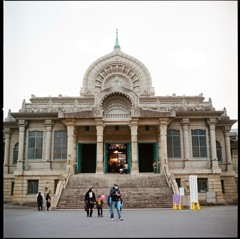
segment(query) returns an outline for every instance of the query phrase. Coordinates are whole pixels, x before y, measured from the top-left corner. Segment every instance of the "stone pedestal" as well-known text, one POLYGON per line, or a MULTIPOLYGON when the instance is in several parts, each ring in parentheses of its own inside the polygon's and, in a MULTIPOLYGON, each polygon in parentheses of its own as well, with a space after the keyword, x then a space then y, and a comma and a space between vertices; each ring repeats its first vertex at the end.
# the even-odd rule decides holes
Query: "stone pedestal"
POLYGON ((18 161, 17 164, 17 170, 21 171, 22 169, 23 171, 23 162, 22 161, 18 161))
POLYGON ((97 161, 96 169, 96 173, 99 174, 103 174, 104 173, 103 166, 102 162, 101 161, 97 161))
POLYGON ((137 161, 132 161, 131 172, 131 174, 139 174, 138 165, 137 166, 137 161))
POLYGON ((4 174, 8 174, 8 166, 3 165, 5 166, 3 168, 4 174))
POLYGON ((44 165, 43 166, 44 170, 51 170, 51 163, 48 161, 44 161, 44 165))
POLYGON ((227 167, 227 171, 232 171, 233 169, 233 165, 232 164, 228 164, 227 167))

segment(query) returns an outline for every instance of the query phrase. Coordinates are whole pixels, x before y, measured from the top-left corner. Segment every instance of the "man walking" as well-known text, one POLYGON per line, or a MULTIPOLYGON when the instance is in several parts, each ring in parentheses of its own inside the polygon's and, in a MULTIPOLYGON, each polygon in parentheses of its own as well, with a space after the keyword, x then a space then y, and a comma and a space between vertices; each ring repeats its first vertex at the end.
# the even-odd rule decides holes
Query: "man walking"
POLYGON ((116 208, 118 215, 119 220, 121 221, 124 219, 121 216, 121 212, 120 208, 121 200, 120 202, 121 196, 121 194, 119 188, 117 184, 113 184, 115 185, 111 188, 110 193, 111 200, 110 207, 110 214, 111 220, 114 220, 114 208, 116 208))

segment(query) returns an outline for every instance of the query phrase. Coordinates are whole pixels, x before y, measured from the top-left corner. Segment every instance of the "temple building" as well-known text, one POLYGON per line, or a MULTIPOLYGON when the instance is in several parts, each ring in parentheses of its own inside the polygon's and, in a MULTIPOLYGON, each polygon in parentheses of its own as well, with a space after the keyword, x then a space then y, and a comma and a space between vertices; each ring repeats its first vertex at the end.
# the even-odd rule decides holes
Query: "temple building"
POLYGON ((120 174, 120 164, 124 174, 135 177, 139 177, 146 173, 153 173, 154 167, 156 174, 172 175, 176 187, 173 192, 178 192, 178 187, 183 187, 187 194, 189 190, 189 175, 197 175, 199 199, 205 199, 208 192, 214 192, 216 204, 233 204, 237 202, 237 181, 236 172, 233 168, 230 139, 231 126, 238 121, 228 117, 226 109, 218 110, 213 107, 211 99, 206 100, 202 94, 191 96, 155 96, 150 73, 145 65, 139 60, 123 52, 118 41, 118 31, 116 37, 113 51, 94 61, 88 68, 84 76, 79 96, 65 97, 60 95, 57 97, 31 96, 30 103, 23 101, 21 109, 17 112, 9 111, 8 116, 3 123, 4 141, 4 202, 23 204, 35 202, 38 191, 44 192, 51 189, 51 193, 61 192, 60 187, 68 182, 68 178, 77 174, 94 174, 103 178, 109 174, 120 174))

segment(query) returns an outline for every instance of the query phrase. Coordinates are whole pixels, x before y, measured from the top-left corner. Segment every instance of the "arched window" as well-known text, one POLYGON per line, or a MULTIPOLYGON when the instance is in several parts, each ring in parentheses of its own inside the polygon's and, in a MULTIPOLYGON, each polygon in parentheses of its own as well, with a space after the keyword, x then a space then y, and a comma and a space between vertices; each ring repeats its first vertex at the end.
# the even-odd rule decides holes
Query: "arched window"
POLYGON ((216 141, 216 150, 218 161, 222 162, 222 151, 221 147, 220 142, 216 141))
POLYGON ((13 164, 16 164, 18 159, 18 155, 19 143, 16 143, 13 150, 13 164))

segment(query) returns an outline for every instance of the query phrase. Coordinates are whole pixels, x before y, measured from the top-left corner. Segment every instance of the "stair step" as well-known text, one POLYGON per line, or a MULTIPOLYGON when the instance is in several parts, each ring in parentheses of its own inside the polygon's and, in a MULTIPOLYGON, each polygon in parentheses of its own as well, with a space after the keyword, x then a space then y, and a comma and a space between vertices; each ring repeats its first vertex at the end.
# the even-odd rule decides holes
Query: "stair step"
MULTIPOLYGON (((58 203, 57 208, 62 209, 84 209, 84 203, 83 203, 85 194, 89 187, 92 186, 96 195, 96 196, 104 194, 107 197, 114 183, 118 183, 120 190, 122 194, 124 208, 172 208, 172 197, 173 193, 171 188, 169 188, 164 175, 158 174, 157 175, 153 174, 143 173, 144 174, 134 175, 126 174, 128 175, 112 174, 101 175, 93 174, 84 174, 72 175, 69 179, 68 183, 66 187, 63 191, 61 195, 58 203)), ((109 208, 106 204, 106 198, 105 201, 104 208, 109 208)))

